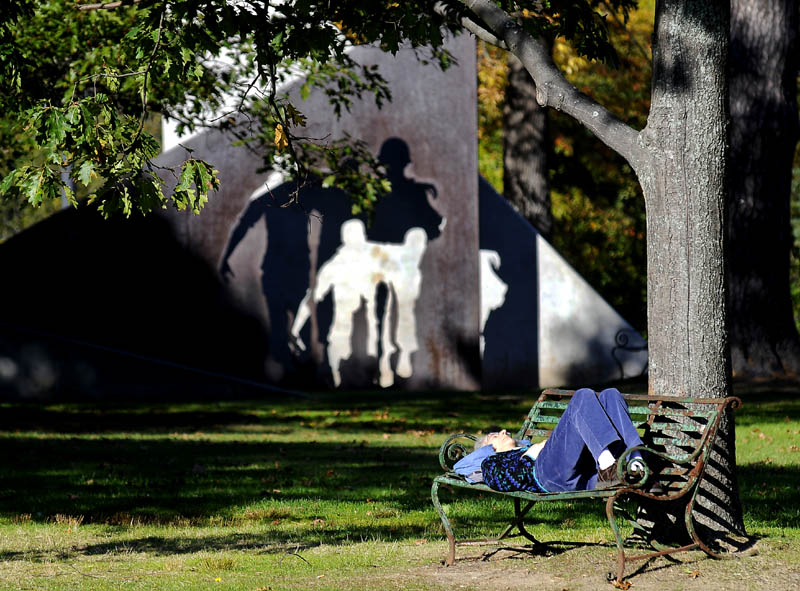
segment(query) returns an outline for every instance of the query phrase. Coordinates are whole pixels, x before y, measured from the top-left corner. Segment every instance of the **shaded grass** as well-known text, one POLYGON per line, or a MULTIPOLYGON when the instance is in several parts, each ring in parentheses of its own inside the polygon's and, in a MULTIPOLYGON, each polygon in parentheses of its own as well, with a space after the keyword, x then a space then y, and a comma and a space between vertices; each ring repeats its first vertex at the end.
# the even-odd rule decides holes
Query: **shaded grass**
MULTIPOLYGON (((456 431, 479 432, 494 424, 517 429, 535 395, 438 394, 425 397, 368 394, 348 397, 320 396, 310 401, 276 399, 209 403, 0 405, 0 588, 58 588, 106 589, 126 580, 135 588, 201 588, 225 576, 230 588, 257 589, 264 580, 283 580, 285 588, 325 587, 327 576, 358 580, 372 569, 439 561, 443 555, 441 524, 430 504, 429 482, 439 471, 436 452, 445 435, 456 431)), ((754 387, 744 393, 745 406, 737 415, 737 444, 741 492, 749 533, 784 541, 787 553, 800 554, 800 399, 786 392, 760 392, 754 387)), ((599 503, 547 503, 536 510, 534 531, 544 539, 607 545, 612 538, 599 503)), ((475 537, 500 532, 511 515, 511 504, 495 496, 453 493, 442 496, 460 536, 475 537)))

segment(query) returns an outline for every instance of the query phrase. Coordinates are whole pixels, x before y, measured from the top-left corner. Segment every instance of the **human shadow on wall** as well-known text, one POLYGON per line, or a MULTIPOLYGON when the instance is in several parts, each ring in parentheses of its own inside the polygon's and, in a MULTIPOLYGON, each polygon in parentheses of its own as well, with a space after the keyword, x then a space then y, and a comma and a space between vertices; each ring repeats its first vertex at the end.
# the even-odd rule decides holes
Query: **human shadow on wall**
POLYGON ((413 374, 413 353, 418 349, 414 306, 419 296, 422 278, 420 271, 427 244, 440 235, 443 218, 432 205, 437 193, 435 186, 406 176, 411 160, 408 144, 400 138, 390 138, 383 143, 378 156, 392 183, 392 193, 378 201, 372 220, 352 213, 352 202, 343 191, 318 187, 302 187, 298 204, 290 204, 297 187, 290 181, 251 200, 236 223, 220 263, 220 273, 228 283, 236 281, 230 265, 231 256, 239 247, 247 249, 247 237, 257 224, 265 223, 266 245, 264 252, 249 252, 250 265, 259 268, 261 288, 268 312, 266 374, 273 381, 297 387, 328 385, 352 388, 395 385, 413 374))

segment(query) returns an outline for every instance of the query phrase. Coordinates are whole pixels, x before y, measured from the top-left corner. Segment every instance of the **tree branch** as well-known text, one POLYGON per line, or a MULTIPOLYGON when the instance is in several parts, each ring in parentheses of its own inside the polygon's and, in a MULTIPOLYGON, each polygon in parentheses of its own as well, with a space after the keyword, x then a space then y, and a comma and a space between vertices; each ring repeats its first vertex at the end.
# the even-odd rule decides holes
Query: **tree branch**
POLYGON ((156 40, 148 62, 144 71, 141 92, 141 98, 142 110, 137 131, 126 152, 130 151, 135 145, 142 133, 147 113, 147 87, 149 74, 156 57, 161 41, 165 12, 162 10, 159 21, 156 40))
POLYGON ((130 0, 128 1, 118 1, 106 3, 84 4, 80 4, 77 6, 78 10, 83 11, 97 10, 106 9, 113 9, 118 8, 124 5, 138 4, 141 0, 130 0))
POLYGON ((493 45, 505 50, 508 49, 503 41, 498 38, 484 27, 472 20, 462 15, 454 15, 452 9, 448 10, 448 6, 446 2, 440 1, 435 3, 434 7, 434 11, 438 14, 448 19, 456 21, 460 24, 468 31, 475 35, 479 39, 491 45, 493 45))
POLYGON ((622 121, 593 99, 582 93, 569 83, 553 61, 549 48, 544 40, 533 38, 509 15, 490 0, 458 0, 480 19, 496 37, 503 41, 509 51, 517 56, 531 75, 536 85, 537 101, 541 106, 549 106, 567 113, 590 130, 603 142, 626 159, 633 168, 637 169, 639 148, 637 142, 638 132, 622 121))

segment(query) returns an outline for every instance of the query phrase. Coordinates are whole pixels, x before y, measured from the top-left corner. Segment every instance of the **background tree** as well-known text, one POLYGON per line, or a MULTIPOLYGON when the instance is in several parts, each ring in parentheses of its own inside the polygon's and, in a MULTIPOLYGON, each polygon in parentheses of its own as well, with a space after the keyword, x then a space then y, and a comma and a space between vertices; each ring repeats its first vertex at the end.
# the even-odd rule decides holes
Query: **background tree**
POLYGON ((553 218, 549 187, 548 153, 550 149, 547 111, 536 103, 536 87, 530 75, 518 59, 512 56, 508 61, 508 78, 503 109, 503 178, 504 196, 546 239, 552 240, 553 218))
MULTIPOLYGON (((548 121, 548 190, 552 203, 554 231, 550 239, 563 257, 625 318, 642 333, 646 332, 646 281, 645 208, 640 186, 632 169, 623 159, 573 118, 551 109, 543 109, 537 105, 538 111, 546 114, 548 121)), ((553 41, 554 60, 570 82, 583 92, 590 94, 628 124, 640 129, 645 127, 650 98, 650 41, 653 29, 654 1, 643 0, 625 21, 606 10, 608 37, 618 56, 618 64, 586 59, 561 37, 553 41)), ((479 165, 482 174, 501 194, 505 193, 503 157, 510 141, 504 135, 501 114, 508 108, 505 103, 508 81, 507 52, 478 41, 479 165)))
MULTIPOLYGON (((798 191, 790 191, 792 157, 796 141, 796 66, 797 2, 734 2, 731 26, 732 49, 731 72, 731 170, 729 267, 732 365, 736 375, 797 375, 800 356, 795 318, 800 317, 800 268, 798 250, 800 231, 791 232, 788 219, 797 220, 796 206, 789 215, 789 195, 797 197, 798 191)), ((644 209, 639 186, 629 167, 571 118, 551 113, 554 145, 549 174, 558 232, 553 240, 562 254, 633 324, 645 331, 644 209)), ((602 62, 588 62, 561 40, 555 40, 555 60, 575 87, 591 94, 627 122, 641 129, 649 104, 649 40, 652 33, 654 1, 642 1, 626 23, 609 18, 609 37, 621 60, 617 70, 602 62)), ((481 168, 500 192, 506 189, 491 175, 500 157, 499 137, 493 145, 493 118, 481 117, 481 168)), ((485 47, 479 52, 493 57, 479 61, 479 83, 488 90, 492 83, 505 90, 507 72, 504 60, 485 47)), ((478 91, 481 113, 505 108, 504 94, 478 91)))
POLYGON ((800 373, 800 340, 794 320, 789 283, 790 252, 793 244, 790 207, 793 159, 798 138, 797 87, 797 52, 798 4, 796 0, 732 0, 730 82, 731 138, 730 142, 731 178, 729 201, 729 308, 731 319, 731 346, 733 370, 738 375, 770 376, 800 373))

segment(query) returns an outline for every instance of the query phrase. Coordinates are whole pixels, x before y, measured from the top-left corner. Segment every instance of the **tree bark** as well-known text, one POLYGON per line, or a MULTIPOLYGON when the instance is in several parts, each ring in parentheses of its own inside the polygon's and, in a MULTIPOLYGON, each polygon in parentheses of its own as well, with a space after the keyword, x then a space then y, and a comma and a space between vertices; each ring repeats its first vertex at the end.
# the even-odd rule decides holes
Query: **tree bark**
MULTIPOLYGON (((729 9, 725 0, 709 0, 699 3, 676 0, 661 0, 657 3, 654 39, 652 108, 641 140, 648 153, 646 166, 637 168, 646 200, 648 243, 648 310, 649 388, 652 393, 681 396, 724 397, 730 394, 730 364, 726 318, 725 246, 726 162, 728 107, 727 64, 729 9)), ((733 421, 726 418, 708 465, 694 517, 704 526, 715 531, 745 534, 735 468, 735 438, 733 421)))
POLYGON ((729 248, 729 307, 733 372, 738 375, 762 376, 800 374, 800 340, 795 325, 790 294, 789 272, 792 237, 790 222, 790 199, 793 156, 798 137, 798 120, 796 96, 798 0, 732 0, 731 7, 730 113, 731 117, 730 143, 729 248))
POLYGON ((505 198, 548 240, 552 239, 553 219, 548 180, 548 119, 546 109, 537 104, 535 83, 528 72, 516 57, 509 55, 508 66, 508 82, 503 113, 503 182, 505 198))
POLYGON ((720 29, 724 17, 723 0, 709 0, 699 3, 676 0, 662 0, 658 2, 654 36, 653 85, 651 109, 641 140, 647 154, 646 164, 635 167, 645 194, 648 240, 648 322, 650 390, 654 393, 681 396, 726 396, 729 390, 724 288, 724 220, 727 117, 726 50, 727 29, 720 29))

